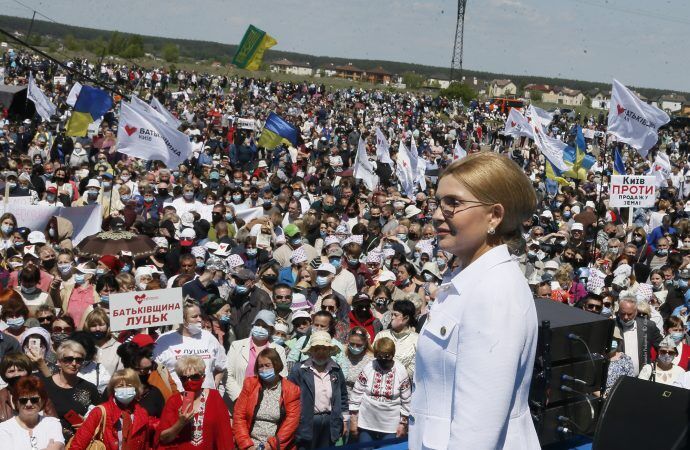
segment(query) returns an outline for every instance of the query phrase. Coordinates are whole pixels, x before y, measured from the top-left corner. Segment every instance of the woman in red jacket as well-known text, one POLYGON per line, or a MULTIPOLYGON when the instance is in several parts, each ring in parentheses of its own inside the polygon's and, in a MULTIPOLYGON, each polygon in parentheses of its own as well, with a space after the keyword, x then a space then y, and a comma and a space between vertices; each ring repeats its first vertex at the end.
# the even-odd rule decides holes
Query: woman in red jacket
POLYGON ((83 450, 88 448, 93 439, 102 440, 107 450, 147 450, 151 448, 153 432, 148 413, 138 403, 138 397, 141 393, 142 387, 138 374, 130 369, 123 369, 115 372, 110 380, 107 389, 109 400, 95 408, 90 412, 72 440, 69 450, 83 450), (104 412, 105 416, 104 422, 102 419, 104 412))
POLYGON ((290 450, 295 448, 295 437, 300 419, 300 388, 278 374, 283 370, 283 364, 279 355, 275 349, 267 348, 258 353, 254 370, 256 376, 246 378, 241 392, 236 402, 234 410, 234 433, 239 450, 254 450, 263 443, 265 449, 278 450, 290 450))
POLYGON ((173 394, 165 404, 157 430, 156 441, 159 449, 182 450, 234 450, 234 445, 232 428, 228 409, 218 391, 214 389, 202 388, 204 382, 206 367, 203 359, 197 356, 183 356, 178 359, 175 365, 175 371, 182 383, 185 392, 173 394))

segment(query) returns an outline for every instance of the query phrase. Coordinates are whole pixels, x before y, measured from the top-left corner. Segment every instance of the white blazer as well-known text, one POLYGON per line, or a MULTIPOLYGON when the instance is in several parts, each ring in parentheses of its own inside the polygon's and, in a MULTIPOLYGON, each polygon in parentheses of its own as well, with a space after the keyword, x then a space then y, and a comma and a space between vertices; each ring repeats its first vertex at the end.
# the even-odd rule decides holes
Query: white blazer
POLYGON ((488 251, 442 286, 418 340, 410 419, 409 448, 413 450, 426 449, 443 450, 540 449, 539 443, 528 406, 528 397, 537 343, 537 316, 532 294, 517 262, 512 259, 505 244, 488 251))
MULTIPOLYGON (((249 362, 250 341, 251 337, 232 342, 227 355, 227 368, 226 391, 231 400, 235 401, 241 392, 249 362)), ((275 349, 279 355, 284 366, 283 370, 279 374, 284 377, 288 376, 285 352, 283 347, 270 342, 268 347, 275 349)))

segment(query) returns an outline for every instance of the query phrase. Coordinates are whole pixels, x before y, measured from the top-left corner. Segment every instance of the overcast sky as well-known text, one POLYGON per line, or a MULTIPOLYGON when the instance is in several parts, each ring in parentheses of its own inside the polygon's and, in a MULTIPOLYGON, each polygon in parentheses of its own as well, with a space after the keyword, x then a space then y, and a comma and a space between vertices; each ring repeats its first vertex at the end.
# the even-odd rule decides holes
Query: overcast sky
MULTIPOLYGON (((457 2, 449 0, 249 0, 20 0, 60 23, 127 32, 237 44, 250 23, 263 29, 279 40, 275 49, 318 55, 400 61, 449 67, 453 47, 457 2)), ((684 35, 690 24, 690 3, 686 0, 660 0, 656 2, 631 0, 469 0, 466 13, 464 67, 468 69, 512 74, 553 76, 607 82, 614 77, 629 85, 690 91, 690 61, 684 35)), ((31 17, 30 11, 11 0, 0 0, 2 14, 31 17)))

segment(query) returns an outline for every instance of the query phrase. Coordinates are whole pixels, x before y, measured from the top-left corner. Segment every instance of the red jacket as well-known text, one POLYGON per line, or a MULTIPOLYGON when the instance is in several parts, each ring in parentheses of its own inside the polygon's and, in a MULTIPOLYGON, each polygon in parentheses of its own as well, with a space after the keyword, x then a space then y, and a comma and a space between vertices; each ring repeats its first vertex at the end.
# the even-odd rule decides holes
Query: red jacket
MULTIPOLYGON (((253 441, 250 436, 256 413, 260 404, 261 384, 257 376, 245 378, 242 390, 235 404, 233 420, 234 434, 239 449, 244 450, 254 445, 253 441)), ((270 438, 268 442, 269 448, 273 450, 278 449, 278 441, 280 450, 290 450, 295 448, 295 437, 300 419, 300 390, 298 386, 286 379, 281 379, 282 387, 280 405, 281 417, 277 433, 277 442, 275 437, 270 438)))
MULTIPOLYGON (((147 450, 151 448, 151 439, 153 435, 153 428, 150 423, 149 416, 145 409, 139 405, 135 403, 133 422, 127 449, 130 450, 147 450)), ((103 433, 103 441, 107 450, 119 450, 118 431, 117 433, 116 424, 120 419, 122 414, 122 410, 112 397, 100 406, 104 407, 106 412, 105 426, 103 433)), ((86 418, 83 424, 78 430, 71 443, 70 450, 86 450, 96 434, 101 421, 102 413, 101 407, 97 407, 90 412, 86 418)))
POLYGON ((358 326, 366 329, 369 335, 370 342, 373 342, 375 337, 377 333, 383 329, 381 322, 372 315, 364 321, 359 321, 355 315, 354 311, 350 311, 348 317, 349 317, 350 329, 352 329, 358 326))

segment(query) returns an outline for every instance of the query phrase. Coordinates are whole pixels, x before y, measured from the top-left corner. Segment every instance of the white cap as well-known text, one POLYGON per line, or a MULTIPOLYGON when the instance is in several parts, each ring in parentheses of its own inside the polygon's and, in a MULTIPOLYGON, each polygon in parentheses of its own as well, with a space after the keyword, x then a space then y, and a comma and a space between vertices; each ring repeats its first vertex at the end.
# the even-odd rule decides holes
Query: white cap
POLYGON ((551 260, 544 262, 544 269, 554 270, 558 270, 559 266, 557 262, 552 260, 551 260))
POLYGON ((46 243, 46 239, 44 233, 40 231, 31 231, 28 236, 28 240, 30 244, 44 244, 46 243))
POLYGON ((585 204, 586 209, 588 207, 594 209, 595 209, 595 203, 592 201, 587 201, 585 204))
POLYGON ((336 274, 336 270, 334 266, 332 264, 328 263, 322 263, 317 267, 316 271, 318 272, 321 271, 328 272, 332 274, 336 274))
POLYGON ((93 187, 100 189, 100 183, 98 180, 94 179, 90 179, 87 184, 87 189, 93 187))
POLYGON ((546 217, 550 219, 554 218, 553 217, 552 212, 549 210, 545 210, 539 215, 542 217, 546 217))
POLYGON ((181 231, 180 236, 180 238, 183 239, 192 239, 192 240, 196 238, 196 234, 193 228, 185 228, 181 231))
POLYGON ((582 223, 576 222, 572 224, 570 231, 575 231, 579 230, 580 231, 584 231, 584 228, 582 223))
POLYGON ((190 228, 194 226, 194 215, 190 212, 185 212, 180 216, 182 226, 185 227, 190 227, 190 228))
POLYGON ((86 267, 86 263, 82 263, 78 265, 77 264, 76 270, 84 274, 94 274, 96 273, 96 269, 94 269, 86 267))
POLYGON ((379 274, 378 278, 378 282, 381 283, 391 281, 395 281, 396 277, 394 273, 390 271, 386 270, 384 270, 379 274))

